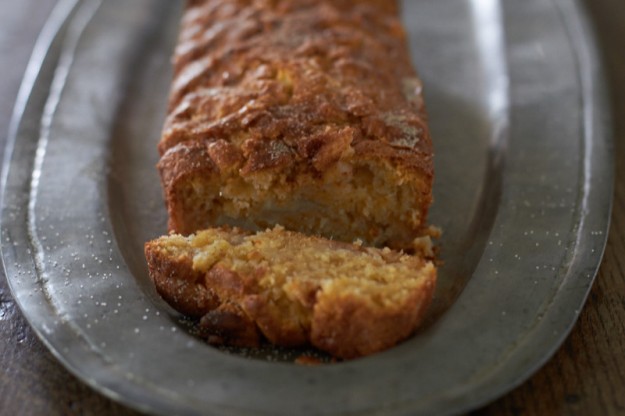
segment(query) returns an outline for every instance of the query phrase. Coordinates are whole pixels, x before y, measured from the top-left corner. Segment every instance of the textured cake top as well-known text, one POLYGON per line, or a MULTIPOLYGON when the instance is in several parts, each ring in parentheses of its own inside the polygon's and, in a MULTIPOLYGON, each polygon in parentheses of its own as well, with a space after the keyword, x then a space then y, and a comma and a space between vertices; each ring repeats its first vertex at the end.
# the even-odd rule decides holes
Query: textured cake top
POLYGON ((286 171, 293 167, 321 172, 346 154, 383 159, 400 168, 415 169, 430 177, 432 172, 431 145, 421 98, 421 85, 411 65, 395 1, 247 0, 198 0, 189 2, 174 60, 174 81, 170 97, 170 110, 159 147, 161 154, 181 143, 210 143, 218 147, 217 156, 236 166, 243 175, 267 169, 286 171))

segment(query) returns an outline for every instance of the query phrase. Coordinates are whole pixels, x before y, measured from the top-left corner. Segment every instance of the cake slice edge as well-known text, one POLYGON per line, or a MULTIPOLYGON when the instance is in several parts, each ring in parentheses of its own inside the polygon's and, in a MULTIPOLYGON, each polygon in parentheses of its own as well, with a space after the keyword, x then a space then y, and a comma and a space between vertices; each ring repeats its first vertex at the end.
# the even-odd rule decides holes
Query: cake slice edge
POLYGON ((160 295, 175 309, 186 315, 200 319, 200 326, 210 342, 246 347, 256 347, 264 338, 276 345, 291 347, 311 345, 336 357, 348 359, 364 356, 390 348, 412 335, 421 322, 432 299, 436 283, 436 267, 425 258, 391 250, 364 247, 358 242, 350 244, 291 232, 278 226, 256 233, 228 227, 206 229, 190 236, 168 235, 146 243, 145 250, 150 275, 160 295))

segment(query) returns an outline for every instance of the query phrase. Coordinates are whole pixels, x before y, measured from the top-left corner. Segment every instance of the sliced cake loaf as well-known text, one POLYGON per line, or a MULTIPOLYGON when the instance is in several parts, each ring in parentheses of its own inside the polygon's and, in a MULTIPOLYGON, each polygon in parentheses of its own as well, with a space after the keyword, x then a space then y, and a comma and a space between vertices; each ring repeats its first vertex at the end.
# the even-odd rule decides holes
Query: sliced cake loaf
POLYGON ((258 231, 279 223, 289 230, 350 242, 360 238, 365 244, 403 249, 410 247, 414 238, 423 232, 432 196, 432 149, 421 92, 421 84, 411 63, 395 0, 322 1, 318 0, 198 0, 188 2, 174 59, 174 79, 170 97, 170 108, 159 147, 162 158, 158 164, 168 206, 170 231, 185 234, 216 225, 231 225, 258 231))
POLYGON ((243 346, 256 346, 262 337, 277 345, 288 346, 312 345, 337 357, 354 358, 386 349, 411 335, 421 321, 432 297, 437 273, 431 262, 387 249, 366 248, 359 244, 348 244, 286 231, 281 226, 251 235, 236 228, 225 227, 205 230, 190 236, 172 235, 159 238, 146 244, 145 251, 151 276, 160 294, 179 311, 201 319, 201 325, 208 333, 212 342, 243 346))
POLYGON ((168 211, 170 235, 145 244, 150 274, 161 296, 180 312, 198 318, 212 342, 251 346, 265 338, 276 345, 295 346, 310 344, 337 357, 352 358, 383 350, 408 337, 417 328, 433 295, 437 269, 418 250, 429 248, 425 221, 432 198, 432 148, 419 80, 412 66, 396 0, 189 0, 184 13, 179 41, 174 54, 174 75, 167 118, 158 148, 162 159, 158 163, 168 211))

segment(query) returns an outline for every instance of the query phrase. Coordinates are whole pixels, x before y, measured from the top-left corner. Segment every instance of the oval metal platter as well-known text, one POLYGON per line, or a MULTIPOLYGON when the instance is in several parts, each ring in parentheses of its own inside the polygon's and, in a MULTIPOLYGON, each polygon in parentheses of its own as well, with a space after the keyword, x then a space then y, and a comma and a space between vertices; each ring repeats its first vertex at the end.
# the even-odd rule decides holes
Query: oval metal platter
POLYGON ((405 1, 402 14, 408 31, 413 60, 423 79, 436 155, 435 201, 429 219, 445 231, 437 243, 441 251, 440 282, 427 324, 413 338, 388 351, 353 361, 304 366, 291 363, 296 352, 283 350, 227 351, 212 348, 188 332, 182 319, 160 299, 150 284, 143 256, 143 242, 166 232, 166 217, 155 163, 171 75, 170 58, 176 39, 182 3, 165 0, 61 0, 37 43, 16 107, 3 174, 2 225, 2 257, 11 289, 26 318, 47 346, 67 368, 103 394, 141 410, 164 415, 333 414, 455 414, 480 406, 518 385, 550 358, 573 326, 594 279, 605 244, 611 206, 613 174, 609 122, 596 51, 582 11, 574 0, 500 2, 496 0, 405 1))

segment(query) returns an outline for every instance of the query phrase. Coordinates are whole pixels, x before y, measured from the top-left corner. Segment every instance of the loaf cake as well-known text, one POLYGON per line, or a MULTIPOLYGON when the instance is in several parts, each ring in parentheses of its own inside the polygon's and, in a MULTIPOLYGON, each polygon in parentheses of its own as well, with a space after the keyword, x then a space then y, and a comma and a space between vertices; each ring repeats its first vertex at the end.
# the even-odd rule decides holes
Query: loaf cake
POLYGON ((421 84, 411 64, 397 3, 391 0, 194 0, 187 3, 174 56, 174 76, 163 134, 158 147, 162 158, 158 164, 169 213, 169 231, 186 235, 207 227, 229 225, 259 231, 278 223, 293 231, 349 242, 359 239, 370 246, 410 249, 414 239, 423 234, 427 213, 432 197, 432 149, 421 93, 421 84))
POLYGON ((158 147, 161 157, 158 164, 168 210, 170 234, 145 244, 150 275, 162 297, 178 311, 197 319, 210 342, 253 347, 265 339, 280 346, 312 345, 339 358, 354 358, 386 349, 415 332, 433 295, 437 271, 419 250, 429 248, 426 227, 433 178, 432 149, 419 80, 411 64, 396 1, 388 0, 188 0, 174 57, 174 76, 166 122, 158 147))
POLYGON ((423 317, 435 287, 436 271, 433 265, 418 256, 408 255, 388 249, 368 248, 359 243, 343 243, 287 231, 279 227, 256 233, 245 232, 237 228, 222 227, 205 230, 189 236, 169 235, 147 243, 145 249, 151 277, 160 293, 173 307, 190 316, 199 318, 211 342, 242 346, 256 346, 264 338, 277 345, 288 346, 312 345, 339 358, 355 358, 386 349, 412 334, 423 317))

